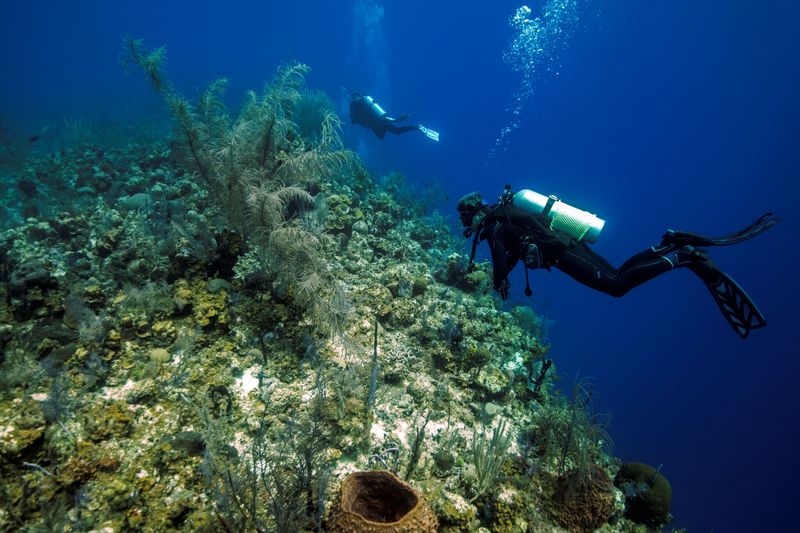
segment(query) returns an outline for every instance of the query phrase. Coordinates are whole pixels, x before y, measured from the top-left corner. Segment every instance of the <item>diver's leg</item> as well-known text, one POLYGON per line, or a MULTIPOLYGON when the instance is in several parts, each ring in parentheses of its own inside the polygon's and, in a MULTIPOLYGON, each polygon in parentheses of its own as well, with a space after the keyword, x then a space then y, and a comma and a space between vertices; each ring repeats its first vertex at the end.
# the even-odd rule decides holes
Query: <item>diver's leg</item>
POLYGON ((640 264, 655 260, 662 257, 666 254, 677 249, 677 247, 658 245, 659 246, 654 246, 647 249, 634 255, 624 262, 619 268, 620 271, 625 271, 634 266, 640 264))
POLYGON ((581 241, 570 246, 559 261, 557 267, 581 283, 616 297, 621 297, 632 289, 664 273, 698 260, 694 257, 681 253, 664 254, 666 250, 655 247, 651 247, 629 258, 620 268, 616 269, 581 241))
POLYGON ((622 282, 627 289, 626 292, 666 272, 685 265, 691 260, 675 253, 664 253, 669 251, 656 247, 652 247, 644 251, 634 255, 622 264, 619 269, 619 276, 622 282))
POLYGON ((635 287, 675 268, 686 267, 696 275, 707 287, 717 305, 730 325, 741 338, 746 338, 751 330, 763 327, 767 324, 764 316, 746 292, 729 276, 716 267, 705 251, 699 250, 692 246, 684 246, 676 250, 668 248, 661 251, 653 247, 628 259, 619 270, 614 269, 611 265, 582 242, 578 242, 571 245, 559 258, 556 267, 583 284, 616 297, 622 296, 635 287))
POLYGON ((418 131, 419 127, 415 125, 413 126, 397 126, 391 123, 386 125, 386 130, 392 133, 397 135, 405 133, 411 131, 418 131))
POLYGON ((587 286, 613 296, 623 296, 628 290, 619 274, 619 271, 598 254, 593 251, 583 242, 573 242, 560 255, 554 266, 577 281, 587 286))

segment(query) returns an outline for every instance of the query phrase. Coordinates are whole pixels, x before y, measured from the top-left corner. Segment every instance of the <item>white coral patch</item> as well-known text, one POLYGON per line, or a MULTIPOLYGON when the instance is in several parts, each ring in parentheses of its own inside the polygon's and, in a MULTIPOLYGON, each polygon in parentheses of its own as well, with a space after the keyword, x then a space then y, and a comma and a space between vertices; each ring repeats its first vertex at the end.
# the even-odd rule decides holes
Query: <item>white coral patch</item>
POLYGON ((380 443, 384 441, 385 437, 385 429, 383 425, 379 423, 373 423, 370 429, 370 431, 373 442, 377 442, 380 443))
POLYGON ((240 388, 244 396, 246 396, 252 391, 258 389, 259 383, 257 372, 254 368, 248 368, 243 373, 241 377, 235 380, 236 385, 240 388))
POLYGON ((129 379, 122 386, 118 387, 104 387, 102 394, 103 398, 110 400, 121 400, 125 398, 129 392, 130 392, 134 389, 135 385, 133 381, 129 379))

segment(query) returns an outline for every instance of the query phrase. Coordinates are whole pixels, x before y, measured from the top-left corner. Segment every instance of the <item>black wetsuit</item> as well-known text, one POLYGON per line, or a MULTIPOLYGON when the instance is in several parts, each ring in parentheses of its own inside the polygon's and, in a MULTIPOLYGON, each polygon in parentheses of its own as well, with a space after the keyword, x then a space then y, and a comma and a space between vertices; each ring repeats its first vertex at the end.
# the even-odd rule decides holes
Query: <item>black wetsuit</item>
POLYGON ((372 130, 379 138, 383 139, 387 131, 396 134, 400 134, 419 129, 418 125, 400 126, 395 124, 409 117, 405 115, 398 118, 392 118, 364 96, 359 95, 351 98, 349 111, 351 123, 358 124, 372 130))
POLYGON ((617 269, 595 252, 584 242, 576 239, 561 231, 550 229, 546 217, 528 214, 510 205, 495 208, 491 207, 481 226, 479 239, 487 241, 490 248, 493 266, 493 286, 505 300, 508 296, 508 275, 520 260, 531 257, 526 266, 526 282, 528 268, 557 268, 582 284, 619 298, 635 287, 675 267, 674 262, 653 248, 649 248, 631 257, 617 269))

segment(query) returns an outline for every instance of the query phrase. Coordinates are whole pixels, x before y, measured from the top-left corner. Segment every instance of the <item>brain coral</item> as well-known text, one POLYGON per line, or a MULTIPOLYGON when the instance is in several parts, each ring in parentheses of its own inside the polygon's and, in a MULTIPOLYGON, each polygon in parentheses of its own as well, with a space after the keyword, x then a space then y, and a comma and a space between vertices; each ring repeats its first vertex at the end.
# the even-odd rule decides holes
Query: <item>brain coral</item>
POLYGON ((666 478, 656 469, 649 465, 642 463, 625 463, 620 469, 615 479, 615 484, 625 495, 625 500, 626 509, 625 516, 635 522, 653 527, 659 527, 665 524, 669 523, 672 492, 671 486, 666 478))

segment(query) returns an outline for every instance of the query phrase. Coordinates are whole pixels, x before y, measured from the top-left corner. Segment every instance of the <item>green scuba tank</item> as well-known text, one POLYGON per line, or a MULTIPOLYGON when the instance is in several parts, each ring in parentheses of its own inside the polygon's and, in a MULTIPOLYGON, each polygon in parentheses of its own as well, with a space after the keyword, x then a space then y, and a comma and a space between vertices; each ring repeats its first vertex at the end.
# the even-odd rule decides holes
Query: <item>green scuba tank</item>
POLYGON ((550 229, 563 231, 574 238, 592 243, 596 241, 605 224, 604 220, 591 213, 581 210, 563 202, 555 196, 546 196, 528 189, 522 189, 513 195, 510 204, 527 213, 542 215, 546 216, 550 222, 550 229))

